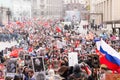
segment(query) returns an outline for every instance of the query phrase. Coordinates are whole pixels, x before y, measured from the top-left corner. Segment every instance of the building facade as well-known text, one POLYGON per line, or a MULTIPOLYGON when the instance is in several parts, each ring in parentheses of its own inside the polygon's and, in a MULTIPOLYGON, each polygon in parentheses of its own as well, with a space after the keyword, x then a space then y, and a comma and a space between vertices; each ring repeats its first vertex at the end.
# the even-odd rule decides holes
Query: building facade
POLYGON ((3 25, 8 23, 10 18, 10 13, 9 8, 1 7, 0 8, 0 25, 3 25))
POLYGON ((0 25, 4 25, 8 23, 10 19, 10 13, 11 15, 10 8, 10 3, 9 5, 10 1, 11 0, 0 0, 0 25))
MULTIPOLYGON (((64 6, 64 13, 67 11, 74 11, 76 8, 80 13, 80 18, 83 20, 88 20, 89 14, 89 9, 88 11, 86 7, 88 6, 84 4, 86 4, 86 1, 82 0, 66 0, 64 6)), ((65 17, 65 14, 64 15, 65 17)))
MULTIPOLYGON (((120 0, 96 0, 95 5, 95 12, 98 13, 102 13, 103 15, 103 22, 112 21, 116 20, 120 20, 120 4, 119 6, 120 0)), ((101 23, 101 19, 100 16, 98 17, 96 17, 96 23, 99 24, 101 23)))
POLYGON ((46 0, 46 7, 45 11, 47 12, 45 12, 48 19, 50 18, 55 19, 62 18, 63 16, 63 7, 64 9, 63 4, 64 4, 63 0, 46 0))
POLYGON ((32 0, 32 17, 34 17, 37 18, 35 17, 40 18, 41 16, 45 16, 45 0, 32 0))
POLYGON ((15 21, 20 20, 18 21, 22 21, 26 19, 30 19, 31 17, 31 0, 18 0, 20 1, 16 0, 12 0, 12 6, 11 4, 12 9, 11 7, 12 14, 11 17, 12 15, 12 20, 15 21))
POLYGON ((63 11, 63 0, 32 0, 32 16, 38 18, 51 19, 57 18, 61 18, 63 14, 62 15, 63 11))
POLYGON ((5 22, 12 21, 18 21, 16 20, 22 21, 26 19, 30 19, 31 17, 31 0, 0 0, 0 7, 4 7, 4 11, 6 9, 8 9, 8 14, 7 12, 8 18, 10 20, 5 19, 8 20, 5 22))

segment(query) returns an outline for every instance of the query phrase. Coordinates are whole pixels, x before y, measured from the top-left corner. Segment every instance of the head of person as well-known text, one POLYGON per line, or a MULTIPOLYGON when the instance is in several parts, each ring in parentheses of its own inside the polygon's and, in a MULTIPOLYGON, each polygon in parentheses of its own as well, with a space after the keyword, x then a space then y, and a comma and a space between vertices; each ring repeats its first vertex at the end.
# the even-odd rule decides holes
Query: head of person
POLYGON ((19 76, 15 75, 14 78, 14 80, 21 80, 21 78, 19 76))
POLYGON ((79 73, 81 70, 80 71, 80 66, 77 64, 76 64, 73 69, 74 74, 75 73, 79 73))
POLYGON ((40 63, 41 63, 39 59, 35 59, 35 63, 36 65, 40 65, 40 63))
POLYGON ((31 77, 34 75, 34 71, 30 69, 28 72, 28 76, 31 77))
POLYGON ((45 75, 42 73, 38 73, 36 76, 36 80, 45 80, 45 75))
POLYGON ((23 74, 29 73, 28 72, 29 68, 28 67, 24 67, 23 70, 23 74))
POLYGON ((108 69, 106 65, 102 64, 100 67, 100 69, 101 73, 105 73, 108 69))
POLYGON ((6 77, 5 80, 12 80, 14 78, 10 77, 6 77))

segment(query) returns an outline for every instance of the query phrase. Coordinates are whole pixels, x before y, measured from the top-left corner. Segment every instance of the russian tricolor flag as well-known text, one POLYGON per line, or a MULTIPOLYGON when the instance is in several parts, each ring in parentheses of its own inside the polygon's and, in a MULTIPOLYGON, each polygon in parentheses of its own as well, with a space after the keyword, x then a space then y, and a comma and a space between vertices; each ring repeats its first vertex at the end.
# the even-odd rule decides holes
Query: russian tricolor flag
POLYGON ((100 62, 101 64, 105 64, 109 69, 117 71, 119 68, 120 70, 120 54, 116 51, 104 41, 102 40, 96 42, 97 48, 97 49, 100 53, 102 56, 100 56, 100 62))

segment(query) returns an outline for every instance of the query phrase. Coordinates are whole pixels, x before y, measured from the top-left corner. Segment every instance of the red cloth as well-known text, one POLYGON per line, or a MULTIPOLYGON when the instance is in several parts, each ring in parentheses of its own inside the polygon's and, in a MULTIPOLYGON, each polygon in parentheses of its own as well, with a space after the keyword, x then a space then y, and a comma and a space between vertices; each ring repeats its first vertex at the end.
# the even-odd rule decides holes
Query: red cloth
POLYGON ((105 64, 106 65, 108 69, 110 69, 114 71, 114 70, 117 71, 120 67, 113 63, 112 63, 106 59, 105 55, 103 55, 103 54, 98 51, 100 50, 96 50, 97 55, 99 55, 100 64, 105 64))
POLYGON ((112 40, 116 40, 116 36, 112 36, 111 39, 112 40))
POLYGON ((23 26, 24 28, 24 24, 18 21, 15 23, 22 28, 23 26))
POLYGON ((89 76, 90 74, 91 76, 92 72, 88 67, 87 65, 85 68, 85 70, 89 76))
POLYGON ((44 27, 49 28, 50 26, 48 22, 44 22, 43 25, 44 27))
POLYGON ((19 51, 24 50, 22 49, 17 49, 13 50, 10 54, 10 58, 11 57, 17 58, 19 55, 19 51))
POLYGON ((34 51, 33 50, 33 48, 31 47, 27 50, 30 52, 34 51))
POLYGON ((61 32, 61 29, 59 27, 56 27, 56 32, 59 32, 57 33, 61 32))
POLYGON ((118 70, 119 69, 119 65, 118 67, 117 65, 112 63, 107 60, 105 56, 101 57, 100 58, 100 64, 105 64, 109 69, 114 70, 118 70))
POLYGON ((77 41, 75 41, 75 47, 78 47, 80 43, 77 39, 77 41))

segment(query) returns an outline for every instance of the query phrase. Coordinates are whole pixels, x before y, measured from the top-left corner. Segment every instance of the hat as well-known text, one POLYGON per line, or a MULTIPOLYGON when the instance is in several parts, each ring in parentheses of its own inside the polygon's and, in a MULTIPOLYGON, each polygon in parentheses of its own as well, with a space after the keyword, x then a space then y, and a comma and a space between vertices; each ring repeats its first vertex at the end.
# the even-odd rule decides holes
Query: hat
POLYGON ((103 63, 100 67, 103 69, 107 69, 107 66, 104 64, 103 63))

